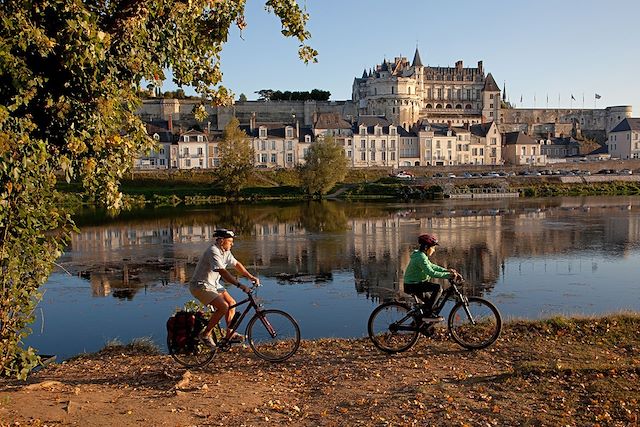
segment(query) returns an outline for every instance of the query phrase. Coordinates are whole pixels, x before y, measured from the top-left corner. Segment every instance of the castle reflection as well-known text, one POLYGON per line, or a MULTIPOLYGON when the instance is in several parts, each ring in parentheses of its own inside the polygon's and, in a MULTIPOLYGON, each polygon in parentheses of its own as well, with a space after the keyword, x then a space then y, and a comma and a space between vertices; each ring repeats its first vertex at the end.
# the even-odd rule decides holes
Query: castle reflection
POLYGON ((442 265, 456 267, 475 287, 476 294, 492 288, 502 273, 505 261, 511 258, 532 258, 590 251, 605 257, 624 257, 631 248, 637 248, 640 238, 640 197, 592 197, 529 200, 469 201, 448 201, 419 204, 316 202, 285 205, 253 205, 194 210, 142 211, 99 224, 89 224, 86 218, 79 220, 81 231, 73 237, 68 250, 60 261, 67 268, 90 280, 93 295, 131 299, 139 289, 149 285, 187 282, 198 258, 212 239, 213 230, 220 227, 232 228, 239 232, 233 253, 249 267, 257 269, 262 276, 276 278, 284 273, 328 277, 335 271, 353 271, 356 291, 374 299, 382 298, 402 290, 402 276, 418 235, 427 231, 438 235, 442 243, 433 260, 442 265))

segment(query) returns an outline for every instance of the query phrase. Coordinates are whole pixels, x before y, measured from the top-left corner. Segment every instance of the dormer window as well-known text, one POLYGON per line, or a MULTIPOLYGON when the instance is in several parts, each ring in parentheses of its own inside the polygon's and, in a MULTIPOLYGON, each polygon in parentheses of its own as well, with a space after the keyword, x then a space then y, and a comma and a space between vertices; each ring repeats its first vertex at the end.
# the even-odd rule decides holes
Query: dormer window
POLYGON ((159 134, 155 133, 153 136, 153 139, 157 141, 161 140, 160 139, 160 138, 159 134))
POLYGON ((305 135, 305 141, 306 143, 310 143, 311 141, 311 136, 309 135, 305 135))
POLYGON ((293 129, 291 127, 287 127, 286 130, 286 137, 288 138, 292 138, 293 136, 293 129))
POLYGON ((267 136, 267 129, 263 127, 262 126, 259 130, 259 137, 262 138, 266 138, 267 136))
POLYGON ((366 128, 361 126, 360 129, 360 135, 366 135, 366 128))

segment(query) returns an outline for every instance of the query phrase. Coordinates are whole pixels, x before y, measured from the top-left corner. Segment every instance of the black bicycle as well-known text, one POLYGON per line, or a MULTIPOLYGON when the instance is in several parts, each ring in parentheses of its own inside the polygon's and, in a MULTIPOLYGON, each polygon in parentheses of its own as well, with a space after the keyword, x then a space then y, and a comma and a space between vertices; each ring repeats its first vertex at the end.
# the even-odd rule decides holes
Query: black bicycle
MULTIPOLYGON (((300 330, 298 324, 292 316, 282 310, 270 309, 265 309, 255 300, 254 291, 257 286, 253 285, 247 295, 247 298, 235 304, 230 308, 234 308, 249 303, 243 312, 236 312, 229 325, 230 332, 229 337, 233 335, 252 308, 256 312, 250 319, 247 325, 245 335, 249 345, 255 354, 263 360, 274 362, 280 362, 286 360, 295 354, 300 344, 300 330)), ((213 349, 200 341, 197 336, 208 323, 208 316, 200 311, 195 320, 196 325, 190 333, 190 340, 189 345, 177 346, 170 336, 166 339, 170 355, 179 363, 186 367, 203 367, 212 361, 218 351, 228 351, 234 343, 229 340, 218 323, 214 329, 212 336, 216 345, 213 349)))
MULTIPOLYGON (((462 280, 457 281, 449 279, 450 286, 445 289, 433 308, 433 315, 439 315, 448 300, 453 299, 455 303, 448 317, 447 325, 451 336, 455 342, 467 349, 483 349, 494 343, 499 337, 502 327, 502 320, 498 309, 490 302, 481 297, 465 296, 461 290, 463 284, 462 280)), ((414 294, 415 303, 411 304, 397 301, 386 302, 375 308, 368 319, 368 334, 375 346, 381 350, 390 353, 402 352, 411 348, 417 341, 420 333, 426 336, 432 335, 435 329, 434 323, 424 322, 422 312, 422 304, 414 294)))

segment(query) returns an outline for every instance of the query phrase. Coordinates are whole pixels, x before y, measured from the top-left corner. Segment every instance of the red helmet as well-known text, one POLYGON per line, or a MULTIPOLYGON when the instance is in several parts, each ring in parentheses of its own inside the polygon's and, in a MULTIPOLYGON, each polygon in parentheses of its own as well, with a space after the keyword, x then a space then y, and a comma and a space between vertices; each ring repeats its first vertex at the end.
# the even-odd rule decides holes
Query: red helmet
POLYGON ((418 243, 422 246, 430 247, 434 246, 439 245, 437 237, 433 235, 427 234, 423 234, 418 237, 418 243))

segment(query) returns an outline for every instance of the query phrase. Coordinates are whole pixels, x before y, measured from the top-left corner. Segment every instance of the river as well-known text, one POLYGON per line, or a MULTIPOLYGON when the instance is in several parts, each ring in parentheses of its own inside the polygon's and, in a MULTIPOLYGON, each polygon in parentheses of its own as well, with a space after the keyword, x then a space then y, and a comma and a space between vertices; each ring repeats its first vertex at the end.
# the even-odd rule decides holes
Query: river
MULTIPOLYGON (((588 315, 640 309, 640 197, 621 196, 471 201, 451 200, 424 203, 322 202, 279 204, 254 204, 192 209, 182 208, 151 209, 127 212, 113 219, 98 212, 83 212, 75 218, 81 232, 75 235, 43 289, 44 293, 27 344, 62 360, 79 353, 96 351, 112 340, 127 342, 136 337, 149 337, 164 349, 165 323, 173 311, 191 299, 187 284, 198 258, 211 242, 213 230, 220 227, 234 229, 238 234, 233 251, 236 257, 261 278, 263 286, 257 294, 267 307, 286 309, 300 322, 303 338, 366 336, 367 315, 382 300, 398 295, 402 288, 402 273, 419 234, 427 232, 438 235, 441 245, 432 260, 438 264, 457 268, 472 285, 468 291, 494 301, 506 318, 541 318, 556 315, 588 315)), ((242 294, 234 288, 230 292, 238 299, 242 294)))

